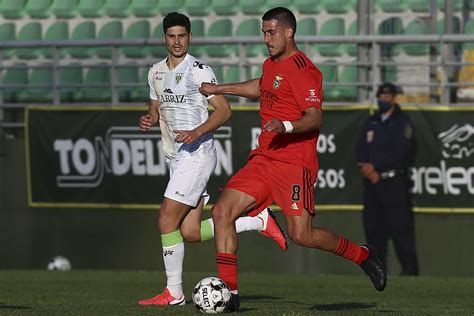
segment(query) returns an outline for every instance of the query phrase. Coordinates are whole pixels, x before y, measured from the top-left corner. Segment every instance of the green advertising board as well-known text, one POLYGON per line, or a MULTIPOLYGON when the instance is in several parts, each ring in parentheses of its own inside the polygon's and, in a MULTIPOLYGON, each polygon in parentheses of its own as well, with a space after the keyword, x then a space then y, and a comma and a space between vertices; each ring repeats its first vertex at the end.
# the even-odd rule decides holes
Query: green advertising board
MULTIPOLYGON (((26 112, 26 155, 29 205, 33 207, 84 207, 97 208, 106 207, 138 209, 158 208, 167 183, 168 170, 161 147, 160 128, 154 128, 148 133, 139 133, 137 122, 144 109, 124 107, 75 107, 30 107, 26 112)), ((473 200, 474 188, 474 107, 433 107, 417 108, 405 107, 414 122, 418 147, 416 161, 412 174, 415 212, 474 212, 473 200)), ((334 107, 325 109, 318 145, 320 167, 316 189, 316 210, 361 210, 362 182, 355 160, 355 144, 360 128, 369 115, 369 106, 353 106, 349 107, 334 107)), ((230 122, 215 132, 218 162, 208 188, 211 195, 211 203, 215 201, 221 189, 235 172, 246 163, 248 154, 257 144, 257 138, 260 132, 260 122, 257 109, 253 107, 235 107, 230 122)))

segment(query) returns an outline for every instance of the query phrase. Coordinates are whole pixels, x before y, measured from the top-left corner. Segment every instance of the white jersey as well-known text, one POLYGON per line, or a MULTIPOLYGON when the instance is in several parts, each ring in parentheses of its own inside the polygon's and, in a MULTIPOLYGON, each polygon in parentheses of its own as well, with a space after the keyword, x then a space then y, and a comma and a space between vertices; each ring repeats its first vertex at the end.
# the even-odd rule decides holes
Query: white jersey
POLYGON ((154 64, 150 69, 148 76, 148 80, 150 88, 150 99, 159 101, 160 125, 163 148, 166 158, 169 161, 178 157, 200 157, 206 157, 217 154, 214 146, 212 133, 202 135, 200 139, 191 144, 186 144, 175 142, 176 131, 182 130, 187 131, 192 130, 201 125, 208 119, 208 102, 206 97, 197 90, 203 82, 218 83, 211 68, 200 61, 188 53, 184 59, 178 66, 171 70, 167 67, 166 59, 154 64))

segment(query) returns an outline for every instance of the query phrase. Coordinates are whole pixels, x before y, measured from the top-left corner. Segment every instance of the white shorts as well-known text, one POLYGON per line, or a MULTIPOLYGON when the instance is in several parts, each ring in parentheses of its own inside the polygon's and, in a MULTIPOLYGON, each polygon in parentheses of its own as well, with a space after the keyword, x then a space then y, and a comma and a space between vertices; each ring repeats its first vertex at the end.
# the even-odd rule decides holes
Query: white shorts
POLYGON ((209 197, 206 190, 207 183, 211 175, 214 171, 217 163, 217 156, 211 156, 209 157, 188 157, 172 160, 169 165, 170 169, 170 179, 164 194, 165 197, 182 203, 192 207, 196 207, 201 197, 204 197, 204 203, 208 203, 209 197))

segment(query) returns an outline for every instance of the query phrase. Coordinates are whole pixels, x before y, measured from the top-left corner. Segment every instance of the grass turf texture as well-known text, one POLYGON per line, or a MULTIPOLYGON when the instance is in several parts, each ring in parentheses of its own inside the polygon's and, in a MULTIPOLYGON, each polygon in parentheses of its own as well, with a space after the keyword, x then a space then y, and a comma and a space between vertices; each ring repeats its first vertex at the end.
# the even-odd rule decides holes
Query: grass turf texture
MULTIPOLYGON (((281 275, 271 274, 248 274, 242 273, 239 278, 241 298, 241 314, 250 315, 300 315, 333 313, 338 314, 428 314, 437 315, 452 314, 465 315, 474 313, 474 278, 440 278, 422 277, 414 278, 390 277, 385 291, 381 293, 375 291, 367 278, 363 276, 281 275)), ((164 279, 162 272, 83 271, 66 272, 30 271, 0 271, 0 315, 153 315, 192 315, 198 313, 191 301, 191 291, 198 280, 214 273, 185 273, 185 290, 187 305, 180 307, 171 307, 137 306, 137 300, 154 296, 163 289, 164 279)))

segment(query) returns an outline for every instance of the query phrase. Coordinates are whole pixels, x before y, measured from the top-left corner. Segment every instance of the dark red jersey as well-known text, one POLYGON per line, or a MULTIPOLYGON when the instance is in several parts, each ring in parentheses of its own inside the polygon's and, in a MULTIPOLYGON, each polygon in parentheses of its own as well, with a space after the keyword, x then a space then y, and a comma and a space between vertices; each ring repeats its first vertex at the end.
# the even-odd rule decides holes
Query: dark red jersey
POLYGON ((314 170, 318 169, 316 146, 319 130, 304 133, 284 134, 264 131, 263 127, 272 117, 284 121, 293 121, 302 118, 304 110, 310 107, 322 108, 322 75, 316 66, 300 51, 283 60, 275 62, 270 58, 266 59, 263 65, 262 77, 260 79, 260 111, 262 132, 259 137, 259 147, 251 152, 250 156, 257 155, 265 155, 269 158, 294 164, 314 170))

